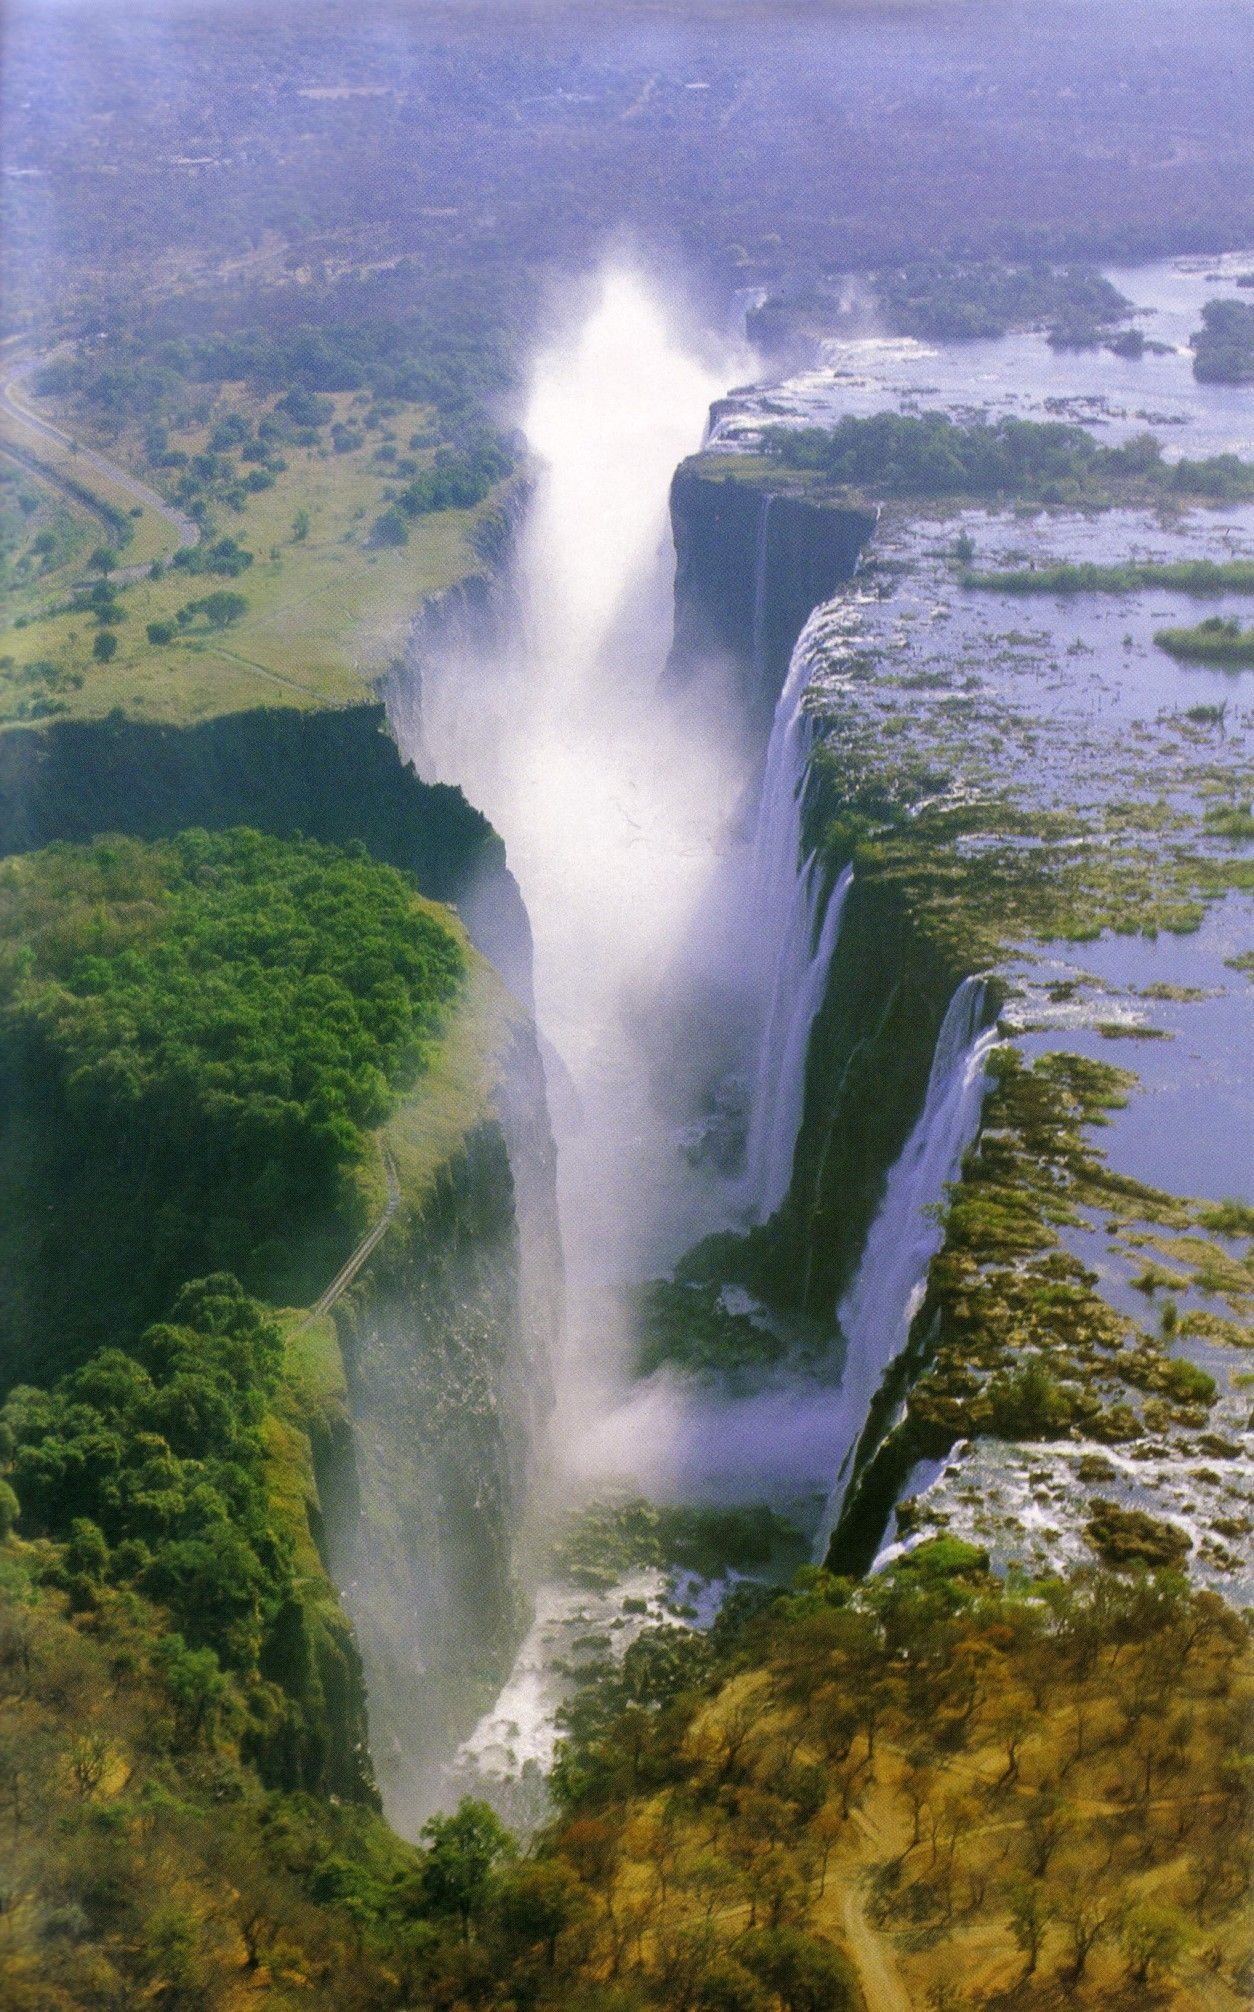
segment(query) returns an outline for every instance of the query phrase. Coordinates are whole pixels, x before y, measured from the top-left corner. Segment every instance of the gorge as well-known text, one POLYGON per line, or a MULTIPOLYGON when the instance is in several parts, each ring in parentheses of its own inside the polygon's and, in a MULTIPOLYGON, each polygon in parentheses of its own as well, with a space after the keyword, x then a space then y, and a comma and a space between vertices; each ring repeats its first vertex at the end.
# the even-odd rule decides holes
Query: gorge
POLYGON ((379 0, 367 7, 205 0, 11 0, 0 35, 0 2009, 42 2012, 1237 2012, 1254 2002, 1248 1736, 1254 1713, 1254 183, 1249 0, 379 0))
MULTIPOLYGON (((409 672, 393 681, 395 729, 430 781, 458 782, 502 834, 534 928, 536 995, 557 1143, 566 1311, 556 1359, 556 1408, 538 1473, 537 1527, 636 1499, 694 1508, 765 1504, 817 1554, 869 1561, 890 1514, 876 1448, 898 1442, 910 1383, 928 1357, 929 1269, 945 1239, 939 1211, 977 1133, 990 1053, 1018 1024, 992 943, 945 941, 891 881, 858 865, 862 830, 893 827, 891 764, 867 793, 868 750, 838 772, 813 761, 836 746, 825 695, 874 675, 862 641, 866 613, 893 592, 891 554, 907 512, 876 532, 883 503, 800 493, 757 461, 756 393, 726 395, 716 373, 686 357, 643 278, 610 270, 577 330, 539 361, 525 430, 539 470, 512 564, 475 618, 421 624, 409 672), (675 1266, 676 1319, 700 1322, 710 1304, 749 1352, 723 1373, 686 1367, 683 1349, 638 1381, 641 1285, 675 1266), (674 630, 669 635, 663 501, 668 486, 676 557, 674 630), (707 449, 670 473, 720 389, 707 449)), ((452 1782, 501 1788, 549 1756, 573 1644, 635 1639, 641 1616, 710 1611, 699 1575, 676 1580, 626 1555, 595 1594, 547 1576, 537 1538, 540 1615, 502 1697, 464 1748, 452 1782)), ((822 373, 761 395, 763 410, 800 424, 817 409, 822 373)), ((1201 448, 1229 444, 1209 392, 1194 427, 1201 448)), ((842 400, 848 371, 838 350, 831 378, 842 400)), ((895 1488, 904 1493, 912 1459, 900 1457, 895 1488)), ((933 763, 938 800, 953 786, 933 763)))

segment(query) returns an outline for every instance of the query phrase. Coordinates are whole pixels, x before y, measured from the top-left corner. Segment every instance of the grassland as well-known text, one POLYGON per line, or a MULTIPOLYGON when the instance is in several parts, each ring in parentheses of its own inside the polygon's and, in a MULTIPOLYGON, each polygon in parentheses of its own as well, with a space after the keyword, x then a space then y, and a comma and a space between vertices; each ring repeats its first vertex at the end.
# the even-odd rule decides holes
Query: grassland
MULTIPOLYGON (((431 436, 431 412, 417 405, 395 406, 374 432, 360 435, 362 393, 334 397, 335 421, 361 437, 361 444, 339 453, 326 443, 285 445, 270 486, 248 494, 237 508, 215 504, 202 532, 205 542, 227 535, 254 556, 246 575, 231 583, 248 601, 246 614, 219 632, 180 633, 165 645, 149 640, 148 624, 172 624, 189 599, 220 583, 165 565, 178 541, 172 525, 154 511, 142 513, 119 560, 117 651, 110 662, 98 662, 93 652, 100 628, 92 614, 67 606, 67 591, 82 578, 85 536, 78 536, 63 563, 9 599, 0 633, 0 724, 31 716, 31 691, 44 694, 35 715, 98 719, 116 708, 145 721, 186 724, 249 705, 336 706, 359 700, 402 648, 408 622, 421 598, 447 587, 475 566, 474 528, 490 505, 438 511, 419 519, 404 546, 375 545, 371 529, 390 495, 391 462, 409 438, 431 436), (155 560, 159 577, 128 580, 131 568, 155 560)), ((201 424, 170 433, 170 447, 190 459, 205 452, 213 426, 229 411, 255 422, 271 404, 234 386, 215 402, 201 424)), ((41 439, 52 473, 75 463, 74 477, 112 503, 107 484, 77 458, 41 439)), ((143 466, 141 444, 130 433, 98 444, 120 466, 143 466)), ((410 451, 402 467, 431 465, 432 446, 410 451)))

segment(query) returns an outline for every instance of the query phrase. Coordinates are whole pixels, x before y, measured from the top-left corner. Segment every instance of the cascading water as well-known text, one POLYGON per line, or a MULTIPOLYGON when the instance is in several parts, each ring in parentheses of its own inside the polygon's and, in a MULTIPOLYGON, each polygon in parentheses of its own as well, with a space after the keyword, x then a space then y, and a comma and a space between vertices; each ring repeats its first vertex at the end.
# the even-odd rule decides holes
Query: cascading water
POLYGON ((986 987, 982 980, 969 976, 955 989, 939 1033, 923 1110, 888 1178, 884 1199, 872 1224, 855 1279, 839 1310, 840 1324, 848 1345, 842 1392, 847 1400, 850 1434, 821 1523, 815 1556, 823 1558, 840 1512, 853 1451, 872 1398, 890 1362, 904 1346, 925 1289, 928 1266, 942 1243, 943 1230, 932 1211, 958 1172, 964 1152, 976 1134, 984 1094, 986 1057, 996 1038, 996 1027, 985 1027, 986 987))
POLYGON ((813 731, 804 696, 820 656, 836 604, 826 604, 813 612, 797 641, 777 704, 762 778, 752 857, 745 964, 759 973, 758 1046, 747 1137, 744 1203, 752 1219, 761 1223, 777 1210, 787 1193, 802 1112, 805 1068, 811 1025, 820 1004, 852 875, 847 872, 830 888, 814 855, 802 863, 802 802, 813 731))
POLYGON ((843 870, 834 886, 826 890, 817 856, 811 855, 798 875, 778 948, 771 997, 759 1048, 746 1153, 746 1191, 754 1221, 765 1222, 783 1203, 791 1182, 794 1155, 803 1113, 806 1060, 812 1024, 821 1004, 853 873, 851 866, 843 870))
MULTIPOLYGON (((774 716, 751 849, 729 838, 747 781, 740 735, 716 736, 717 706, 661 693, 673 562, 665 538, 666 495, 674 465, 701 435, 701 419, 720 382, 678 345, 646 288, 617 273, 574 338, 540 359, 525 427, 539 471, 517 567, 518 634, 486 662, 456 652, 423 665, 422 754, 428 775, 461 784, 502 833, 533 924, 538 1022, 553 1050, 559 1194, 568 1288, 568 1348, 558 1371, 555 1484, 567 1500, 621 1482, 658 1500, 772 1501, 793 1506, 807 1524, 855 1445, 883 1369, 899 1348, 938 1232, 922 1206, 939 1199, 977 1122, 983 1057, 983 988, 960 987, 942 1026, 923 1115, 897 1165, 842 1321, 849 1345, 842 1376, 792 1362, 755 1389, 724 1389, 660 1371, 642 1383, 632 1378, 619 1287, 657 1273, 708 1230, 774 1212, 787 1192, 803 1106, 806 1056, 853 876, 830 881, 817 857, 802 858, 802 801, 812 735, 805 688, 848 621, 841 601, 815 610, 798 640, 774 716), (682 1122, 655 1089, 667 1076, 666 1042, 691 1047, 691 1020, 655 1011, 659 982, 678 958, 688 969, 757 974, 729 1020, 757 1029, 747 1171, 739 1183, 695 1160, 682 1122), (728 934, 723 910, 748 919, 728 934)), ((585 1628, 581 1596, 548 1586, 512 1681, 462 1752, 462 1766, 484 1768, 505 1740, 519 1760, 547 1755, 568 1630, 585 1628)), ((755 570, 754 653, 764 653, 769 611, 771 510, 763 505, 755 570)))
POLYGON ((710 402, 735 376, 736 358, 710 368, 680 342, 651 290, 633 273, 612 270, 574 333, 539 356, 523 426, 538 472, 516 562, 518 630, 488 662, 455 652, 424 663, 420 742, 409 746, 432 779, 459 783, 502 835, 533 926, 537 1022, 557 1061, 550 1071, 568 1295, 568 1345, 558 1378, 558 1447, 569 1450, 627 1372, 614 1286, 669 1265, 686 1245, 727 1218, 725 1183, 689 1164, 680 1125, 652 1096, 665 1039, 684 1040, 653 1008, 660 980, 703 927, 709 892, 746 782, 743 752, 696 693, 671 701, 657 687, 670 636, 674 560, 667 534, 667 497, 674 466, 699 443, 710 402))

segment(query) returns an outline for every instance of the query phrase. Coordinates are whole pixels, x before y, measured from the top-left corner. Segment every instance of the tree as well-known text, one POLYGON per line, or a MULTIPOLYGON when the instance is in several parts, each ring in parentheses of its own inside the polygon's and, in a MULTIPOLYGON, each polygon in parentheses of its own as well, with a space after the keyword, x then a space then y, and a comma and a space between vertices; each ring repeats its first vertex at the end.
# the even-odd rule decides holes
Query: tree
POLYGON ((311 520, 309 511, 303 507, 296 511, 293 521, 292 532, 294 542, 302 542, 307 539, 311 526, 311 520))
POLYGON ((109 1565, 109 1548, 100 1527, 89 1517, 77 1517, 72 1520, 65 1561, 71 1570, 93 1581, 101 1581, 109 1565))
POLYGON ((1052 1786, 1040 1785, 1032 1796, 1024 1818, 1024 1826, 1032 1875, 1036 1878, 1043 1878, 1071 1823, 1072 1815, 1070 1807, 1052 1786))
POLYGON ((1089 1956, 1110 1925, 1111 1909, 1103 1896, 1095 1896, 1081 1889, 1070 1894, 1059 1910, 1070 1940, 1072 1958, 1069 1974, 1072 1983, 1079 1983, 1085 1972, 1089 1956))
POLYGON ((93 643, 93 658, 102 663, 109 663, 117 653, 118 640, 115 634, 107 630, 102 630, 96 636, 93 643))
POLYGON ((20 1504, 17 1495, 8 1482, 0 1480, 0 1541, 6 1539, 12 1532, 20 1516, 20 1504))
POLYGON ((157 1655, 180 1726, 186 1736, 193 1741, 211 1728, 226 1698, 227 1681, 211 1648, 189 1649, 181 1635, 173 1633, 164 1637, 158 1645, 157 1655))
POLYGON ((247 612, 249 604, 244 595, 224 589, 216 589, 199 602, 199 608, 213 629, 225 627, 239 620, 247 612))
POLYGON ((1020 1877, 1011 1882, 1006 1892, 1011 1932, 1016 1945, 1025 1956, 1025 1976, 1030 1976, 1036 1971, 1041 1948, 1052 1911, 1043 1889, 1034 1881, 1020 1877))
POLYGON ((105 545, 100 545, 93 550, 88 563, 91 568, 107 576, 117 566, 118 556, 116 550, 105 545))
POLYGON ((778 1996, 786 2012, 852 2012, 861 2004, 861 1995, 848 1960, 830 1942, 797 1928, 781 1928, 748 1936, 739 1948, 743 1960, 778 1996))
POLYGON ((512 1869, 500 1884, 499 1917, 508 1936, 525 1947, 543 1945, 547 1967, 555 1968, 558 1937, 581 1917, 588 1905, 587 1898, 572 1867, 561 1859, 529 1860, 512 1869))
POLYGON ((1131 1909, 1124 1919, 1120 1933, 1120 1943, 1129 1959, 1130 1973, 1135 1982, 1143 1985, 1148 1982, 1151 1968, 1154 1964, 1169 1971, 1187 1946, 1188 1932, 1186 1923, 1175 1909, 1146 1902, 1131 1909))
POLYGON ((377 545, 389 547, 401 547, 408 543, 408 530, 403 515, 394 507, 383 512, 376 521, 372 533, 372 541, 377 545))
POLYGON ((768 2002, 762 1986, 750 1971, 730 1953, 720 1952, 710 1959, 695 1983, 695 2003, 700 2012, 763 2012, 768 2002))
POLYGON ((147 624, 147 634, 149 641, 156 645, 165 645, 173 641, 177 632, 175 623, 167 620, 155 620, 147 624))
POLYGON ((432 1914, 456 1916, 460 1922, 463 1941, 469 1939, 471 1919, 482 1906, 494 1868, 516 1850, 512 1836, 488 1804, 466 1797, 452 1816, 432 1816, 420 1834, 428 1848, 421 1879, 422 1899, 432 1914))

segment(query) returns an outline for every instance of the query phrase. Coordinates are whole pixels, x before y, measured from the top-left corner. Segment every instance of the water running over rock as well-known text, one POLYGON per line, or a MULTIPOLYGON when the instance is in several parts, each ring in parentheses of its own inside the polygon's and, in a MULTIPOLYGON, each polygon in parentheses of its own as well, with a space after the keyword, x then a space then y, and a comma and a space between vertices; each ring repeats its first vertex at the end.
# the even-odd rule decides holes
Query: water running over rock
POLYGON ((924 1292, 928 1267, 943 1238, 934 1210, 976 1133, 985 1086, 984 1062, 996 1038, 996 1026, 986 1026, 986 988, 982 980, 969 976, 956 988, 938 1037, 924 1108, 889 1177, 883 1201, 872 1225, 858 1271, 838 1313, 848 1347, 842 1386, 851 1430, 819 1530, 816 1555, 823 1556, 840 1511, 853 1450, 872 1398, 890 1362, 901 1351, 924 1292))

